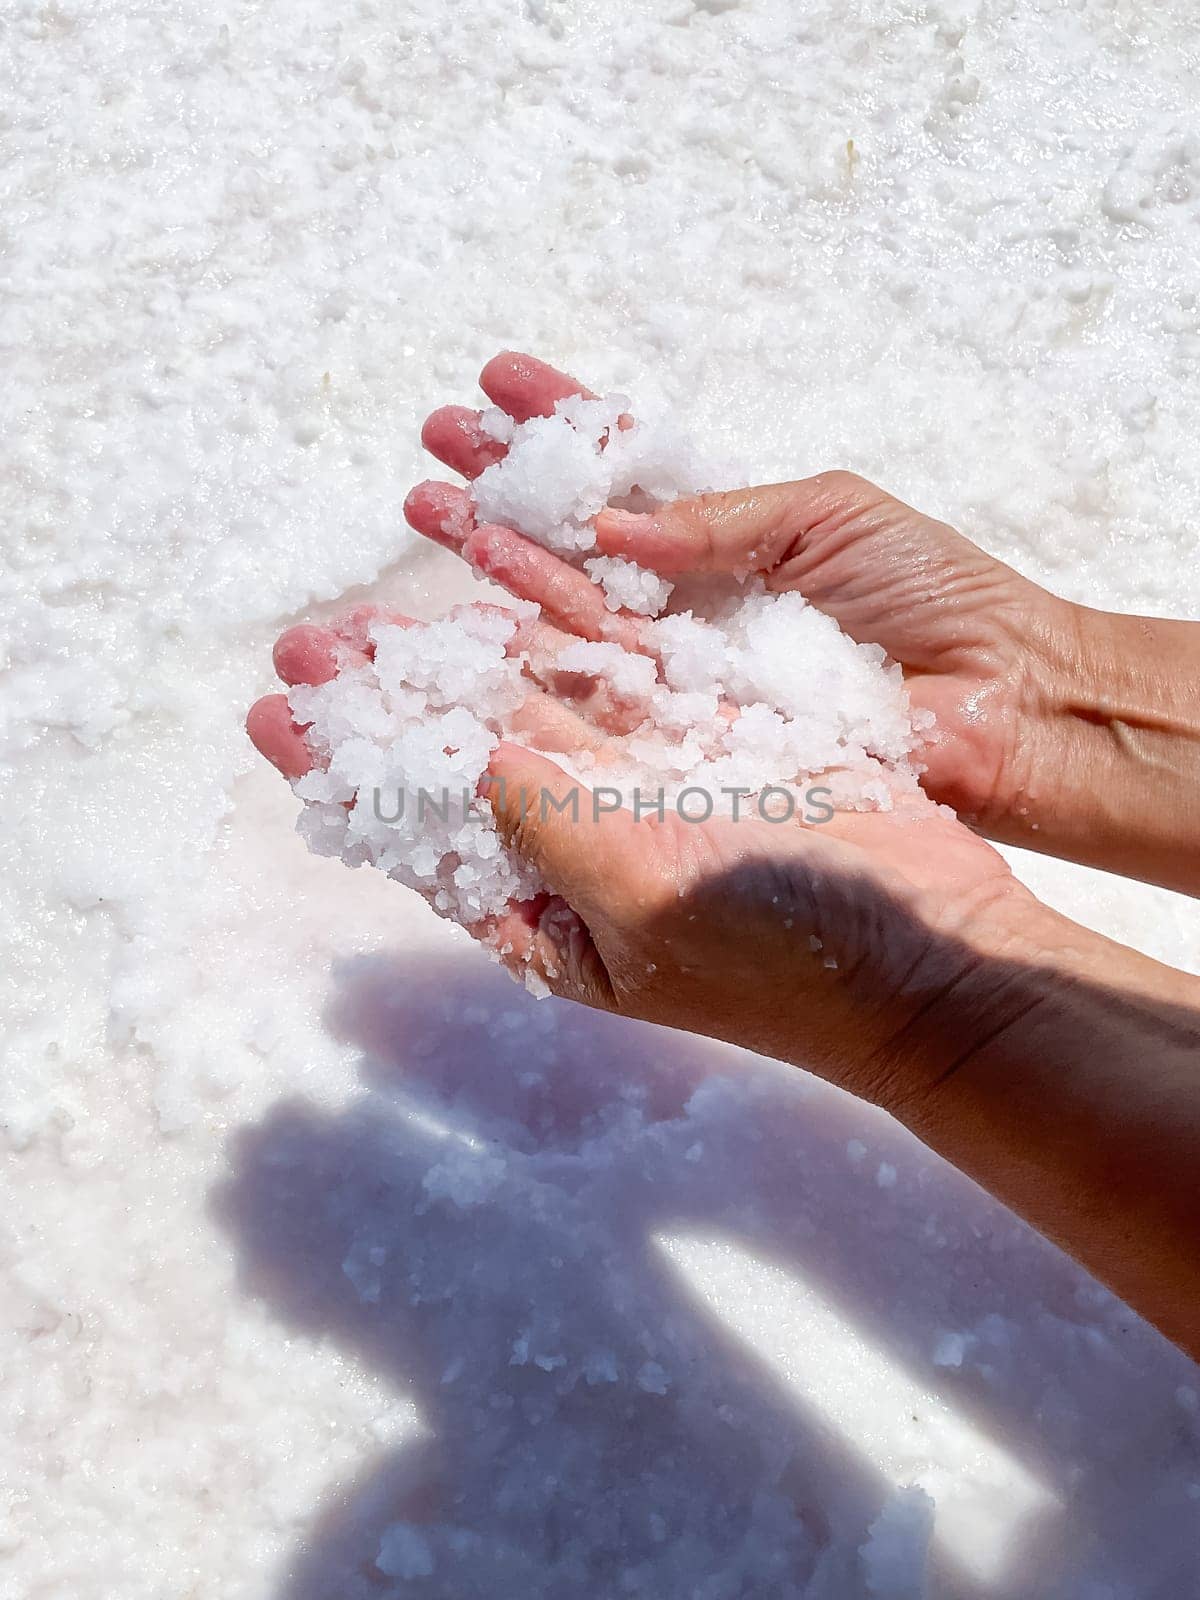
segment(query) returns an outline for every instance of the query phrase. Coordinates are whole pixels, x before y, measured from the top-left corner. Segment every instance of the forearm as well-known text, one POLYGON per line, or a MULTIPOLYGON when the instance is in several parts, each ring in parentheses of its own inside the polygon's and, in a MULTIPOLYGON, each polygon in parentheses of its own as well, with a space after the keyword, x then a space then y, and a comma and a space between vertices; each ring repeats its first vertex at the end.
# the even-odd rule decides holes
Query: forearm
POLYGON ((1190 893, 1200 895, 1200 623, 1120 615, 1073 606, 1067 631, 1038 687, 1038 701, 1016 733, 1012 785, 1001 816, 989 831, 998 839, 1190 893))
POLYGON ((951 1014, 938 1016, 937 1026, 955 1039, 955 1050, 927 1089, 898 1111, 923 1140, 1050 1237, 1193 1355, 1200 1355, 1200 982, 1089 933, 1047 911, 1037 930, 1037 960, 989 962, 950 999, 951 1014), (986 983, 986 996, 971 990, 986 983))

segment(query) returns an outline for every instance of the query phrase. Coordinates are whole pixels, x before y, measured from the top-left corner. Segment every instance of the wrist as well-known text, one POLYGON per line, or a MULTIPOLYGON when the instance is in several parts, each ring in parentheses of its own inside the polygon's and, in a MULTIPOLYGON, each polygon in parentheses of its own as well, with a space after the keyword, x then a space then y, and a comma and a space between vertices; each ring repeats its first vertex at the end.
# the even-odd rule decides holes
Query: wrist
POLYGON ((913 1097, 896 1112, 921 1139, 1032 1223, 1187 1349, 1200 1352, 1200 1321, 1195 1290, 1200 1263, 1195 1232, 1200 1206, 1200 1112, 1196 1064, 1200 1056, 1200 983, 1048 912, 1025 924, 1026 956, 982 960, 938 1019, 940 1035, 955 1031, 953 1052, 919 1098, 913 1097))
POLYGON ((1200 1052, 1200 979, 1123 946, 1049 908, 1016 883, 1011 895, 987 905, 986 917, 961 932, 952 970, 891 1045, 887 1074, 879 1075, 890 1091, 880 1099, 886 1109, 928 1142, 937 1143, 930 1132, 946 1116, 947 1106, 971 1094, 974 1080, 984 1073, 994 1082, 1010 1068, 1018 1082, 1021 1064, 1033 1060, 1060 1064, 1067 1071, 1073 1059, 1102 1047, 1102 1036, 1111 1022, 1120 1032, 1126 1022, 1136 1034, 1138 1016, 1170 1012, 1194 1028, 1193 1046, 1200 1052))
POLYGON ((1200 887, 1200 624, 1104 612, 1055 600, 1033 635, 1021 704, 1010 733, 1011 746, 1001 795, 983 825, 991 837, 1194 893, 1200 887))

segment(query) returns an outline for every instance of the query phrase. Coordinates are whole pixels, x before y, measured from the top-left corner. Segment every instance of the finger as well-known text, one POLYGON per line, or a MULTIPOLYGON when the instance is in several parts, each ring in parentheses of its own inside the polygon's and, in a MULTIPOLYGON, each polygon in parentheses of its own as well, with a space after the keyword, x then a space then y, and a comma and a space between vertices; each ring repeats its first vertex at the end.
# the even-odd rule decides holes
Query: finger
POLYGON ((550 761, 518 745, 502 742, 493 753, 480 791, 490 801, 502 839, 538 872, 553 893, 563 896, 590 928, 607 921, 614 906, 619 906, 632 872, 635 880, 644 845, 631 813, 604 808, 600 793, 586 788, 550 761))
POLYGON ((329 625, 299 624, 287 629, 277 640, 273 650, 273 663, 279 679, 290 686, 315 686, 331 681, 340 671, 374 660, 375 645, 370 633, 371 625, 381 622, 403 627, 413 626, 413 619, 375 605, 364 605, 334 619, 329 625))
POLYGON ((596 726, 590 723, 575 709, 539 688, 533 691, 511 717, 511 731, 541 751, 568 754, 586 753, 601 761, 609 754, 610 743, 596 726))
POLYGON ((330 625, 331 630, 346 649, 342 665, 355 660, 358 655, 372 662, 375 656, 375 641, 370 631, 375 624, 384 624, 405 628, 417 626, 415 619, 374 604, 365 604, 334 618, 330 625))
MULTIPOLYGON (((556 744, 541 748, 598 750, 603 742, 596 727, 590 725, 562 702, 572 699, 566 684, 556 684, 545 652, 573 642, 571 636, 543 622, 540 617, 522 618, 504 606, 484 600, 451 609, 449 616, 456 616, 463 610, 487 613, 505 618, 513 624, 513 630, 504 647, 504 656, 514 660, 524 657, 523 670, 537 687, 514 715, 526 719, 518 731, 554 730, 556 744), (538 653, 539 669, 535 669, 530 657, 531 650, 538 653), (568 740, 565 735, 572 730, 575 736, 568 740)), ((564 680, 572 676, 582 678, 584 674, 559 673, 558 677, 564 680)))
POLYGON ((847 473, 830 472, 802 481, 702 495, 676 501, 645 514, 607 508, 595 519, 597 545, 604 554, 630 559, 661 573, 700 572, 769 573, 796 552, 812 529, 860 515, 868 508, 872 492, 882 504, 884 493, 847 473))
POLYGON ((421 438, 423 446, 447 466, 472 480, 488 467, 502 459, 506 452, 506 446, 493 439, 482 430, 479 412, 466 407, 449 405, 435 410, 427 419, 422 429, 421 438))
POLYGON ((469 494, 460 487, 435 480, 427 480, 417 485, 411 490, 404 503, 405 517, 414 530, 445 548, 460 554, 466 537, 475 527, 474 509, 469 494))
POLYGON ((506 965, 510 965, 510 957, 514 962, 527 959, 537 928, 541 913, 553 897, 546 891, 529 900, 523 901, 512 900, 505 912, 490 916, 468 927, 471 936, 494 949, 506 965))
POLYGON ((553 994, 605 1010, 615 1009, 613 986, 584 921, 559 896, 543 895, 534 900, 515 905, 496 924, 484 940, 496 950, 503 964, 520 977, 531 969, 553 994))
POLYGON ((513 530, 493 523, 474 528, 464 541, 462 552, 475 568, 518 597, 538 604, 551 621, 580 639, 621 643, 623 648, 645 654, 649 652, 641 642, 641 624, 628 612, 608 610, 603 591, 583 574, 540 545, 513 530))
POLYGON ((294 723, 286 695, 277 693, 261 698, 251 708, 246 719, 246 730, 255 748, 289 780, 301 778, 312 769, 313 759, 303 736, 303 730, 294 723))
MULTIPOLYGON (((552 993, 603 1009, 612 1009, 614 997, 609 979, 582 920, 559 898, 544 891, 528 901, 511 901, 506 911, 461 924, 471 938, 495 952, 502 964, 522 982, 531 970, 552 993)), ((438 888, 413 885, 415 891, 440 918, 452 918, 452 914, 438 905, 438 888)))
POLYGON ((302 685, 315 686, 331 681, 345 665, 366 661, 365 653, 353 647, 333 628, 311 624, 300 624, 286 630, 276 642, 273 652, 273 663, 278 677, 289 686, 302 685))
POLYGON ((506 350, 487 362, 480 375, 480 385, 489 399, 519 423, 537 416, 551 416, 558 401, 575 396, 595 398, 592 392, 567 375, 531 356, 506 350))
MULTIPOLYGON (((527 674, 558 700, 566 703, 589 721, 584 725, 613 734, 625 734, 640 726, 646 720, 647 706, 644 698, 632 699, 618 695, 608 681, 597 673, 562 668, 557 664, 561 652, 576 641, 576 637, 539 618, 520 623, 510 646, 510 654, 525 653, 527 674)), ((555 748, 536 741, 542 749, 555 748)))
POLYGON ((518 598, 536 603, 554 623, 579 639, 617 642, 624 648, 646 654, 654 654, 642 640, 642 623, 629 612, 611 612, 600 587, 552 552, 508 528, 494 524, 476 525, 469 493, 453 485, 430 480, 416 486, 405 500, 405 516, 415 531, 465 558, 478 570, 518 598))

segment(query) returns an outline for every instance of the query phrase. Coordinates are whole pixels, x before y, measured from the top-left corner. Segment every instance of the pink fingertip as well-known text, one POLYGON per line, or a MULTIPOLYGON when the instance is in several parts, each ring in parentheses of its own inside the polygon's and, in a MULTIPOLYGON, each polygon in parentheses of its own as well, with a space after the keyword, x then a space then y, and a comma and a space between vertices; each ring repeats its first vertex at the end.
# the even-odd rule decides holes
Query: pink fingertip
POLYGON ((576 395, 592 398, 591 392, 572 378, 534 357, 513 351, 503 351, 489 361, 481 371, 479 382, 489 399, 520 423, 533 417, 550 415, 559 400, 576 395))
POLYGON ((286 694, 275 694, 261 698, 250 709, 246 718, 246 731, 256 749, 289 780, 301 778, 313 767, 313 760, 303 737, 303 731, 293 722, 286 694))
POLYGON ((507 740, 502 740, 492 752, 485 772, 481 775, 476 791, 480 798, 494 801, 497 794, 495 780, 501 779, 515 768, 520 771, 533 759, 530 752, 522 746, 507 740))
POLYGON ((477 414, 466 407, 455 405, 446 405, 436 409, 427 416, 420 430, 420 440, 423 447, 435 451, 446 435, 459 431, 464 417, 477 418, 477 414))
POLYGON ((331 681, 338 673, 338 639, 329 629, 311 624, 300 624, 287 629, 277 640, 273 650, 273 664, 278 677, 289 686, 304 684, 314 686, 331 681))
POLYGON ((484 524, 473 529, 464 542, 461 552, 471 565, 488 576, 503 580, 514 581, 520 571, 514 556, 519 560, 521 548, 511 531, 498 525, 484 524))
POLYGON ((444 406, 433 412, 426 420, 421 432, 422 445, 440 460, 469 479, 477 476, 489 466, 502 459, 506 452, 505 446, 493 439, 482 430, 479 412, 463 406, 444 406))
POLYGON ((596 544, 603 554, 624 557, 662 574, 685 572, 695 568, 697 558, 695 548, 676 531, 668 526, 655 514, 632 512, 606 507, 595 519, 596 544))
POLYGON ((437 544, 458 553, 474 525, 473 510, 469 495, 461 488, 435 480, 427 480, 417 485, 411 490, 404 503, 404 515, 413 529, 437 544))
POLYGON ((511 741, 501 740, 491 753, 488 766, 489 774, 507 763, 519 762, 527 759, 528 753, 525 748, 511 741))

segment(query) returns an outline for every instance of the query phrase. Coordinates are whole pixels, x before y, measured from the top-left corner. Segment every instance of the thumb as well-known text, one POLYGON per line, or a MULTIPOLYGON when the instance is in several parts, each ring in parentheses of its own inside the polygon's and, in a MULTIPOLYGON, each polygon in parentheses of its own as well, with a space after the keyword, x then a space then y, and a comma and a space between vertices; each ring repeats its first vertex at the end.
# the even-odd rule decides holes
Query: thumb
POLYGON ((621 793, 611 788, 588 789, 548 759, 523 748, 503 741, 494 751, 481 784, 482 793, 490 801, 502 840, 538 872, 549 888, 568 903, 588 923, 604 918, 619 898, 636 853, 632 814, 620 809, 621 793))
POLYGON ((871 496, 883 500, 883 492, 846 472, 827 472, 804 480, 701 495, 675 501, 643 514, 607 508, 596 517, 595 529, 598 546, 604 555, 623 557, 662 573, 771 571, 788 558, 811 530, 833 518, 865 510, 871 496))

